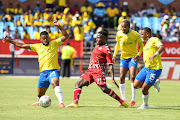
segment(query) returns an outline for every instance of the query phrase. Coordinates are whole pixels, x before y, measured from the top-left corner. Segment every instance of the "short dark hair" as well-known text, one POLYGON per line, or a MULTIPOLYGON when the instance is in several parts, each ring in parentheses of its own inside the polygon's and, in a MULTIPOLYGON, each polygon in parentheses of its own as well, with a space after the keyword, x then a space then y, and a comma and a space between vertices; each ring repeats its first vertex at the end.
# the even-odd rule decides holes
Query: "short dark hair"
POLYGON ((106 30, 102 30, 104 31, 97 32, 100 34, 107 38, 108 38, 108 31, 106 30))
POLYGON ((125 20, 121 23, 124 23, 128 26, 130 27, 130 22, 127 20, 125 20))
POLYGON ((151 35, 151 29, 148 27, 146 27, 141 30, 143 30, 151 35))
POLYGON ((48 32, 46 31, 42 31, 40 34, 40 36, 43 35, 48 35, 48 32))
POLYGON ((69 41, 68 43, 67 41, 67 45, 70 45, 69 41))

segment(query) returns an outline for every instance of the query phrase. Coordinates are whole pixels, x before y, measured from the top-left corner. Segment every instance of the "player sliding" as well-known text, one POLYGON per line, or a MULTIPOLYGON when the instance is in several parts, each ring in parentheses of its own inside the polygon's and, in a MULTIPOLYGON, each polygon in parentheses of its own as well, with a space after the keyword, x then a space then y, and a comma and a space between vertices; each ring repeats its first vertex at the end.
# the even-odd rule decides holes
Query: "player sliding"
MULTIPOLYGON (((59 81, 60 71, 59 72, 60 67, 58 63, 58 57, 57 52, 60 45, 64 43, 63 42, 69 38, 69 36, 62 26, 59 25, 58 21, 54 21, 54 25, 60 29, 63 35, 63 36, 55 40, 50 41, 49 38, 48 32, 44 31, 40 33, 40 41, 43 43, 31 44, 24 44, 16 42, 13 41, 8 38, 4 38, 3 41, 3 42, 7 42, 13 44, 19 48, 30 49, 38 53, 38 57, 40 72, 41 72, 40 75, 38 83, 38 98, 39 98, 44 95, 50 84, 51 84, 54 89, 56 95, 59 101, 59 107, 64 107, 63 96, 62 91, 59 85, 59 81)), ((39 106, 39 102, 37 102, 32 105, 34 106, 39 106)))
POLYGON ((148 92, 152 85, 159 91, 160 90, 159 85, 159 81, 156 81, 156 80, 160 75, 162 71, 161 57, 161 53, 164 51, 164 47, 159 38, 155 37, 151 37, 151 29, 147 27, 146 27, 142 29, 141 36, 145 42, 146 40, 147 42, 144 48, 143 49, 143 57, 145 65, 145 67, 140 71, 136 77, 136 78, 133 85, 135 89, 142 87, 142 92, 143 104, 137 109, 148 109, 148 106, 149 92, 148 92))
POLYGON ((102 91, 118 101, 126 108, 129 106, 111 89, 107 88, 105 74, 105 72, 107 64, 108 62, 109 68, 108 73, 110 73, 111 74, 112 82, 116 84, 117 88, 118 86, 114 79, 114 71, 112 59, 110 47, 106 44, 106 41, 108 37, 108 35, 107 31, 100 31, 97 35, 97 36, 96 40, 97 44, 93 51, 91 55, 89 66, 87 71, 81 76, 79 81, 75 84, 74 97, 74 101, 72 104, 65 106, 68 107, 78 107, 78 103, 79 99, 82 89, 82 87, 87 86, 94 82, 96 82, 96 85, 100 87, 102 91))
POLYGON ((116 59, 116 55, 119 49, 120 48, 121 48, 121 52, 120 69, 120 82, 119 86, 122 99, 126 102, 125 93, 126 88, 125 79, 128 69, 130 72, 131 86, 132 94, 132 98, 130 102, 129 101, 130 106, 136 105, 135 104, 136 96, 136 92, 137 90, 133 87, 133 83, 135 79, 137 66, 139 57, 142 53, 144 45, 143 46, 142 40, 139 33, 135 31, 130 29, 130 22, 126 20, 124 20, 121 25, 121 30, 117 32, 116 39, 117 43, 116 44, 114 53, 113 57, 113 61, 115 64, 116 59), (137 42, 139 43, 140 47, 139 51, 138 53, 137 46, 137 42))

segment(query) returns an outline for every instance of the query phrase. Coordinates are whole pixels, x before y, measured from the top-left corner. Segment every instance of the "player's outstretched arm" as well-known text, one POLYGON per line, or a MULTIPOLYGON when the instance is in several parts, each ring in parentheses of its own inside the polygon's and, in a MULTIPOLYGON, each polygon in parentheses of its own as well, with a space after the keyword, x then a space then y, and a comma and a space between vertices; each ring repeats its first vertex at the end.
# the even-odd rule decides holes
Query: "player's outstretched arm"
POLYGON ((29 44, 25 44, 13 41, 6 37, 3 39, 3 43, 4 42, 10 43, 20 48, 29 49, 30 49, 30 45, 29 44))
POLYGON ((109 64, 109 67, 108 74, 111 74, 112 81, 119 89, 119 87, 115 80, 114 79, 114 69, 113 64, 109 64))
POLYGON ((151 62, 154 58, 155 57, 160 54, 164 51, 164 46, 162 45, 160 45, 158 50, 157 50, 155 54, 151 55, 149 59, 150 59, 151 62))
POLYGON ((61 38, 62 43, 63 42, 69 38, 69 35, 68 34, 61 25, 60 26, 58 20, 56 20, 52 23, 54 23, 54 25, 60 29, 63 35, 61 38))

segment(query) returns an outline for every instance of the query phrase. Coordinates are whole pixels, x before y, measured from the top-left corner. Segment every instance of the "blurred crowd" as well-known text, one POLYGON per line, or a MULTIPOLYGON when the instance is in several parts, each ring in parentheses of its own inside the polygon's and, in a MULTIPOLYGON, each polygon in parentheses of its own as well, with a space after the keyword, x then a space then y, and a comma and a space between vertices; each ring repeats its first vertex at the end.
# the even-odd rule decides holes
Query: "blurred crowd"
POLYGON ((128 2, 123 2, 120 8, 114 3, 109 3, 108 7, 102 2, 97 3, 94 5, 88 1, 84 1, 83 5, 79 7, 78 3, 74 3, 74 6, 70 9, 66 3, 66 0, 58 0, 62 2, 60 2, 55 6, 54 4, 55 0, 44 0, 46 3, 46 8, 42 8, 39 1, 36 2, 36 7, 32 9, 30 5, 24 11, 18 3, 15 7, 12 3, 9 3, 7 8, 3 8, 2 2, 0 0, 0 25, 4 24, 3 33, 3 37, 19 38, 26 39, 34 39, 39 40, 41 31, 45 30, 49 32, 49 36, 51 39, 55 39, 63 35, 60 30, 59 32, 53 25, 53 20, 58 20, 60 25, 62 25, 70 35, 70 38, 74 38, 77 41, 84 40, 86 44, 84 45, 90 44, 92 48, 94 38, 96 37, 96 33, 101 30, 105 28, 114 28, 116 31, 121 29, 120 23, 121 24, 123 20, 129 20, 131 23, 131 29, 135 30, 139 32, 141 31, 142 27, 137 25, 138 21, 131 19, 134 17, 145 17, 149 18, 151 17, 162 18, 159 26, 159 30, 153 32, 153 36, 156 36, 165 41, 179 41, 180 37, 179 38, 180 32, 180 8, 179 11, 169 5, 166 9, 160 8, 156 8, 153 4, 149 4, 143 3, 141 8, 137 13, 134 9, 129 9, 128 2))

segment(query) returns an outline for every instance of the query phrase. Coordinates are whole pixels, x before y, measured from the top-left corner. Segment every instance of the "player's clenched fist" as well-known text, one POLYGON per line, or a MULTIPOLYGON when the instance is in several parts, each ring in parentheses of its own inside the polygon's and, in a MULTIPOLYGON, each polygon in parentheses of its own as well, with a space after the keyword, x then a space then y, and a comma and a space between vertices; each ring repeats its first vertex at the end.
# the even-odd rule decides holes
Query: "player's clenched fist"
POLYGON ((58 21, 59 20, 56 20, 52 23, 56 26, 59 26, 60 25, 58 21))
POLYGON ((3 42, 8 42, 9 44, 11 40, 9 38, 5 37, 4 39, 3 37, 3 42))

